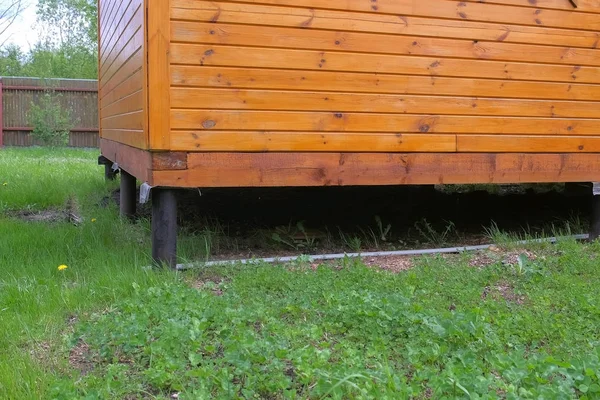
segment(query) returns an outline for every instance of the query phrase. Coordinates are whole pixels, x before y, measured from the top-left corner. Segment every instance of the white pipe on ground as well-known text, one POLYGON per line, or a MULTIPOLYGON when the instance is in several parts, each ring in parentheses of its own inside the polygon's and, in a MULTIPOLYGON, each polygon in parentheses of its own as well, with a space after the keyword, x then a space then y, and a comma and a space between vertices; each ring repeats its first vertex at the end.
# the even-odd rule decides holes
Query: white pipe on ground
MULTIPOLYGON (((310 255, 302 258, 307 259, 312 262, 347 258, 395 256, 411 256, 435 254, 449 254, 466 252, 484 250, 497 245, 493 244, 458 247, 431 249, 391 251, 370 252, 360 253, 349 253, 310 255)), ((200 262, 188 264, 179 264, 175 267, 178 270, 225 265, 265 263, 273 263, 280 262, 284 263, 297 261, 300 257, 296 256, 280 257, 249 259, 231 260, 200 262)), ((513 244, 521 245, 545 242, 554 243, 560 240, 568 239, 581 240, 585 240, 589 238, 589 234, 580 234, 571 236, 546 238, 518 241, 513 244)))

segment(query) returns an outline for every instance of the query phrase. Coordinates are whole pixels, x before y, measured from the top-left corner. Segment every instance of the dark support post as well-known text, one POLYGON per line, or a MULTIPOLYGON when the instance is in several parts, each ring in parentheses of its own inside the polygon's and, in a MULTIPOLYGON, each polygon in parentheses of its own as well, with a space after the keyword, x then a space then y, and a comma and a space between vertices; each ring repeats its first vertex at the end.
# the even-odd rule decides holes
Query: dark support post
POLYGON ((116 175, 116 171, 113 170, 113 162, 101 155, 98 159, 98 165, 104 165, 105 169, 105 180, 108 181, 110 180, 114 180, 116 175))
POLYGON ((121 171, 120 190, 120 213, 122 217, 133 218, 136 212, 136 179, 134 176, 123 170, 121 171))
POLYGON ((172 189, 153 188, 152 191, 152 255, 154 261, 158 264, 165 264, 172 268, 176 267, 177 228, 177 209, 176 192, 172 189))
POLYGON ((592 212, 590 228, 590 235, 589 239, 590 241, 598 239, 600 236, 600 193, 596 192, 600 185, 596 183, 594 184, 592 205, 592 212))

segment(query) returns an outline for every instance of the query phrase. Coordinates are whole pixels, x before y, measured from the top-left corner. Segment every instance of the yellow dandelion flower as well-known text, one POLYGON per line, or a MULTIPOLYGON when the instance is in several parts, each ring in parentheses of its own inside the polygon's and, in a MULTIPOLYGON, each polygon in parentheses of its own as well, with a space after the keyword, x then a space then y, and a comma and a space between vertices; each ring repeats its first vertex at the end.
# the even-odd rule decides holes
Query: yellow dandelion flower
POLYGON ((96 218, 92 218, 91 221, 93 223, 94 223, 98 220, 96 218))
POLYGON ((62 271, 67 269, 69 267, 66 265, 60 265, 58 268, 59 271, 62 271))

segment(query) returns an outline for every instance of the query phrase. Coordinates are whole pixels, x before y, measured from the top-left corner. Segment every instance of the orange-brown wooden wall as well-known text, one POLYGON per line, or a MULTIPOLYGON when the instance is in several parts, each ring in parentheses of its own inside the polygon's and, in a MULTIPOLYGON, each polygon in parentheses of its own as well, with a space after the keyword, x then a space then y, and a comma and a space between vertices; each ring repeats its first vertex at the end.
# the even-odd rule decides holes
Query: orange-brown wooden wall
POLYGON ((99 0, 99 97, 101 138, 116 141, 135 147, 143 148, 147 147, 146 111, 147 107, 146 90, 145 33, 145 9, 144 0, 99 0))
POLYGON ((170 102, 170 150, 179 151, 473 152, 519 152, 559 153, 600 152, 600 1, 596 0, 568 0, 260 0, 228 1, 170 0, 171 21, 169 54, 170 102))

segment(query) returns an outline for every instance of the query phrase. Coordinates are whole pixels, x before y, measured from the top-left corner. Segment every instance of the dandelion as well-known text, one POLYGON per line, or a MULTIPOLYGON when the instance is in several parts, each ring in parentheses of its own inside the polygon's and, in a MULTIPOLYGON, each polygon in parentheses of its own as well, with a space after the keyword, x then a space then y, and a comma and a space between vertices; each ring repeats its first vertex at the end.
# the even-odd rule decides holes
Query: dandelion
POLYGON ((91 221, 93 223, 94 223, 98 220, 96 218, 92 218, 91 221))
POLYGON ((69 267, 68 266, 63 264, 63 265, 58 266, 58 270, 61 271, 65 270, 69 267))

